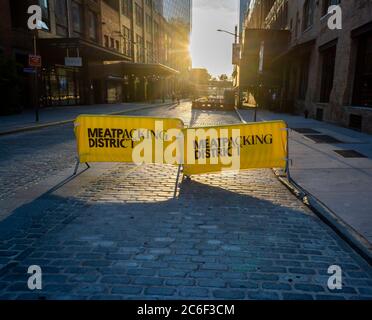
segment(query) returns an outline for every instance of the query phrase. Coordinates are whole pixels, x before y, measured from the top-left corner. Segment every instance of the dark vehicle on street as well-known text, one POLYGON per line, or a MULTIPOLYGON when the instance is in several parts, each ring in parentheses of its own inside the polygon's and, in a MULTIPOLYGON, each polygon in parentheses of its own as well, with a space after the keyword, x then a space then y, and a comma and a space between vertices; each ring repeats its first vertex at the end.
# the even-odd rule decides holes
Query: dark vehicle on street
POLYGON ((224 95, 223 97, 207 97, 196 99, 194 99, 192 103, 192 107, 193 109, 214 110, 231 110, 234 108, 235 104, 235 95, 234 91, 230 90, 225 90, 224 95))

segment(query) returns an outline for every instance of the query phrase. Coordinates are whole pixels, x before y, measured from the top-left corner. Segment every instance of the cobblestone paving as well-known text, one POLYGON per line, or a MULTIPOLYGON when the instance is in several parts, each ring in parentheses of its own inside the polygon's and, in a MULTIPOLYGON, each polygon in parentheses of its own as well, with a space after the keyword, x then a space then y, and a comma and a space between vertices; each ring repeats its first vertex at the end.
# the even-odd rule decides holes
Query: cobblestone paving
MULTIPOLYGON (((372 277, 370 267, 282 185, 269 170, 251 170, 240 174, 226 173, 193 177, 191 181, 185 180, 177 190, 177 198, 174 195, 177 167, 150 165, 137 167, 133 165, 117 164, 106 170, 94 183, 71 190, 71 198, 49 194, 18 210, 0 224, 0 295, 2 299, 237 299, 372 299, 372 277), (26 287, 28 265, 39 264, 43 271, 43 290, 31 293, 26 287), (335 263, 343 268, 343 290, 331 291, 327 288, 327 268, 335 263)), ((196 125, 220 122, 238 122, 233 113, 210 116, 200 111, 191 115, 182 104, 184 122, 196 125)), ((173 116, 179 109, 166 109, 162 115, 173 116)))
MULTIPOLYGON (((74 166, 76 155, 76 147, 72 124, 51 127, 36 131, 22 133, 1 137, 0 138, 0 200, 11 198, 19 191, 29 190, 34 185, 55 174, 63 170, 74 166)), ((189 109, 186 104, 175 111, 175 108, 163 107, 140 111, 134 111, 130 114, 144 114, 148 115, 161 113, 175 116, 180 113, 185 114, 191 114, 189 109)), ((187 122, 187 115, 184 116, 187 122)))
POLYGON ((14 196, 17 191, 21 189, 26 190, 54 173, 74 165, 76 150, 72 126, 71 124, 30 132, 22 133, 6 136, 0 138, 0 200, 14 196))

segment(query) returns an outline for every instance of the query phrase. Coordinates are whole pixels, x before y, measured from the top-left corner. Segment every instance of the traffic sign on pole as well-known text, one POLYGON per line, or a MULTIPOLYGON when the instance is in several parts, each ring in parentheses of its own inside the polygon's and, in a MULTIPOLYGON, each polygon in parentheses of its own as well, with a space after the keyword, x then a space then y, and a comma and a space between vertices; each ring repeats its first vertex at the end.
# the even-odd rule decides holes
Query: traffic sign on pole
POLYGON ((39 55, 31 55, 30 53, 29 58, 29 66, 31 67, 35 67, 35 68, 43 66, 42 65, 41 56, 39 55))

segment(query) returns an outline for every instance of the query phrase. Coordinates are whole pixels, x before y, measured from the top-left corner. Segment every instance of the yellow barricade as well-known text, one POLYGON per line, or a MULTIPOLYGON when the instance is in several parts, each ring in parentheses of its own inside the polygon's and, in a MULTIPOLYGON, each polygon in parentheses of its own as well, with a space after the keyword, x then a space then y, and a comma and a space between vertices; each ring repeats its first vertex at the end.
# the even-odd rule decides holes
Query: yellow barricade
POLYGON ((220 126, 184 129, 184 135, 186 139, 184 150, 185 155, 184 174, 189 175, 217 172, 228 170, 240 170, 258 168, 286 168, 288 155, 288 132, 286 123, 282 121, 267 122, 220 126))
POLYGON ((181 119, 125 116, 103 116, 81 115, 75 120, 75 131, 79 159, 79 163, 98 162, 123 162, 140 164, 145 163, 153 163, 179 165, 183 164, 183 171, 186 176, 192 175, 232 170, 236 171, 240 170, 258 168, 286 168, 288 163, 288 130, 285 121, 278 121, 185 129, 181 119))
POLYGON ((111 116, 81 115, 75 121, 75 134, 77 141, 77 148, 80 163, 95 162, 133 162, 133 156, 134 148, 140 143, 140 139, 136 140, 135 134, 138 138, 139 131, 143 133, 143 137, 150 134, 152 139, 152 157, 145 162, 158 163, 163 163, 163 158, 158 154, 162 155, 167 146, 173 142, 164 140, 166 132, 170 129, 175 129, 179 130, 183 129, 184 125, 180 119, 143 117, 119 116, 111 116))

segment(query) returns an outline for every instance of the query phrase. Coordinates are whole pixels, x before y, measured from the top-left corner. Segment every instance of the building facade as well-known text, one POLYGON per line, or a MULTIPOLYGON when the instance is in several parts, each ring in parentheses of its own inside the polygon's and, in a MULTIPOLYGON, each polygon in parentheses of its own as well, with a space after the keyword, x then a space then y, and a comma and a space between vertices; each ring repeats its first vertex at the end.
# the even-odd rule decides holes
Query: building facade
MULTIPOLYGON (((366 132, 372 133, 372 2, 368 0, 300 0, 296 1, 280 0, 273 1, 257 0, 251 6, 251 10, 246 22, 245 49, 250 48, 250 35, 257 28, 270 37, 274 33, 289 33, 289 37, 283 37, 281 44, 282 49, 274 54, 271 60, 265 62, 264 74, 273 73, 280 76, 274 84, 267 84, 264 90, 269 98, 276 87, 278 91, 274 94, 277 99, 276 103, 267 102, 280 111, 291 112, 334 123, 366 132), (329 19, 335 17, 334 12, 328 13, 330 5, 338 5, 341 10, 342 29, 331 29, 328 25, 329 19)), ((265 42, 268 47, 265 54, 271 54, 270 46, 273 36, 265 42)), ((244 68, 240 68, 241 75, 245 72, 244 68)), ((243 92, 247 89, 241 82, 243 92)), ((259 53, 256 47, 255 56, 259 53)), ((241 66, 245 64, 242 60, 241 66)))
POLYGON ((185 81, 192 66, 189 47, 190 45, 190 37, 192 29, 192 0, 155 0, 157 3, 157 8, 161 16, 163 16, 170 27, 170 36, 172 40, 171 51, 171 62, 174 68, 180 71, 181 75, 180 76, 181 82, 179 83, 180 87, 185 81))
MULTIPOLYGON (((21 67, 19 71, 25 92, 23 106, 30 107, 30 101, 34 101, 32 95, 37 95, 39 103, 44 106, 123 102, 124 101, 144 101, 162 99, 172 95, 177 89, 181 72, 191 66, 188 50, 189 44, 189 31, 184 38, 176 37, 175 28, 163 15, 163 1, 157 0, 24 0, 16 1, 0 0, 0 4, 4 17, 0 25, 0 48, 3 54, 13 57, 21 67), (34 75, 28 72, 28 56, 34 52, 33 39, 36 33, 27 29, 27 8, 34 3, 42 8, 43 20, 49 29, 36 31, 37 41, 37 54, 42 56, 42 67, 38 69, 38 89, 36 93, 33 84, 34 75), (181 44, 184 52, 178 48, 181 44)), ((191 15, 189 15, 189 30, 191 27, 191 15)))
POLYGON ((243 33, 245 20, 246 15, 249 13, 249 9, 251 0, 240 0, 239 3, 239 33, 240 35, 243 33))

